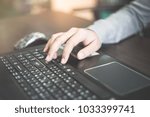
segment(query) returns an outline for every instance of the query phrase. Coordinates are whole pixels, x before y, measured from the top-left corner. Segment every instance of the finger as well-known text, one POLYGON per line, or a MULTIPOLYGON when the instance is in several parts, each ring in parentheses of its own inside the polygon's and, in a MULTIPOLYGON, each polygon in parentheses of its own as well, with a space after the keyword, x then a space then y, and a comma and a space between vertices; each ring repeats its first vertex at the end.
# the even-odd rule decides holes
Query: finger
POLYGON ((49 45, 51 41, 51 39, 49 39, 49 40, 45 46, 43 52, 47 52, 48 48, 49 50, 49 45))
POLYGON ((58 37, 60 38, 55 39, 52 44, 52 45, 56 43, 58 44, 56 45, 60 45, 59 46, 63 44, 75 34, 78 30, 78 28, 72 28, 65 33, 62 33, 64 34, 58 37))
POLYGON ((81 32, 78 32, 74 35, 66 42, 62 56, 62 58, 61 63, 64 64, 68 61, 70 54, 75 46, 77 45, 85 39, 81 36, 80 35, 79 33, 81 32))
POLYGON ((78 52, 77 57, 80 61, 81 60, 89 56, 94 52, 98 50, 101 46, 101 44, 96 40, 95 40, 92 42, 87 46, 78 52))
POLYGON ((59 47, 63 44, 69 39, 71 38, 69 37, 71 37, 77 32, 77 28, 74 28, 70 29, 70 30, 59 37, 55 39, 51 45, 50 49, 49 47, 48 56, 46 57, 46 61, 51 61, 54 54, 55 53, 58 51, 59 47))
POLYGON ((62 32, 54 34, 53 34, 51 38, 49 40, 45 46, 43 51, 45 52, 48 51, 49 48, 56 38, 62 35, 64 33, 62 32))
POLYGON ((57 53, 54 53, 53 59, 56 59, 57 57, 57 53))
POLYGON ((98 38, 97 34, 93 31, 92 30, 86 29, 86 33, 89 34, 87 38, 87 40, 86 38, 83 42, 84 47, 85 46, 89 45, 92 41, 99 39, 98 38))

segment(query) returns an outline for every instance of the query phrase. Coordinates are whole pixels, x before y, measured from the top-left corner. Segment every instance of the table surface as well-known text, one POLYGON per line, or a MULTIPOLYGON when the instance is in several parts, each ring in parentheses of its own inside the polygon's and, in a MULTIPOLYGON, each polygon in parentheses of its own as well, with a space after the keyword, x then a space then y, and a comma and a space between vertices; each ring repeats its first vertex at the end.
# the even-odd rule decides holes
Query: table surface
MULTIPOLYGON (((48 12, 50 13, 46 13, 35 15, 29 15, 7 19, 1 19, 0 22, 0 54, 9 52, 13 51, 14 44, 21 38, 26 35, 32 32, 40 32, 44 33, 49 37, 54 33, 58 32, 67 31, 69 28, 74 27, 85 27, 91 24, 92 22, 73 16, 69 14, 66 14, 58 12, 48 12)), ((119 60, 129 66, 149 76, 150 76, 150 37, 148 38, 149 37, 142 38, 138 36, 134 36, 134 37, 128 39, 118 44, 110 45, 105 45, 99 50, 103 52, 104 52, 113 57, 119 60)))

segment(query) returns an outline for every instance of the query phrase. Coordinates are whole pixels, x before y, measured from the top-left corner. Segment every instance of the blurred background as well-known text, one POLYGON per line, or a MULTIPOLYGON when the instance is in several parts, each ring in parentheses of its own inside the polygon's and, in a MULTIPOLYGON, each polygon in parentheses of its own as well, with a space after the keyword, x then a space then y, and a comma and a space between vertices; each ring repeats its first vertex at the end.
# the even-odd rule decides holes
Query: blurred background
POLYGON ((75 15, 82 18, 93 21, 94 20, 101 18, 105 18, 109 16, 112 13, 129 3, 132 0, 0 0, 0 19, 4 18, 15 17, 23 15, 33 14, 37 14, 45 12, 56 11, 63 12, 75 15))

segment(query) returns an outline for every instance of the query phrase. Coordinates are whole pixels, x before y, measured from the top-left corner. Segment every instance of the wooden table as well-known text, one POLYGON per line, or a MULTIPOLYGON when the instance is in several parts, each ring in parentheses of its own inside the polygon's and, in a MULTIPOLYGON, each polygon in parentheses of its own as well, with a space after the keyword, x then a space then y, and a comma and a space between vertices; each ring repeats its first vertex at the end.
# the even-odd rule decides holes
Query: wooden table
POLYGON ((90 22, 74 16, 67 14, 56 12, 47 12, 42 14, 36 15, 28 15, 20 17, 10 18, 12 19, 6 19, 0 20, 0 54, 8 52, 13 51, 14 44, 21 38, 28 34, 32 33, 33 32, 41 32, 45 34, 49 37, 54 33, 62 31, 66 31, 72 27, 85 27, 89 25, 90 23, 90 22))

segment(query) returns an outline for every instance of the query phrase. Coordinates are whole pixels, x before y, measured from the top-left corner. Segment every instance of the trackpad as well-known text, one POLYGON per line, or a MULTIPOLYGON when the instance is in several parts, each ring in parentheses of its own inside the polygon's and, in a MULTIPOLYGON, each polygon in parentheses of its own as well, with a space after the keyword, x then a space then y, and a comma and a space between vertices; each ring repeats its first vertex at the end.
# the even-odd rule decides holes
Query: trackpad
POLYGON ((145 76, 117 62, 112 62, 110 63, 98 66, 93 68, 87 69, 86 68, 85 73, 94 78, 111 90, 116 93, 120 95, 125 95, 129 93, 133 92, 148 86, 150 85, 150 80, 145 76))

